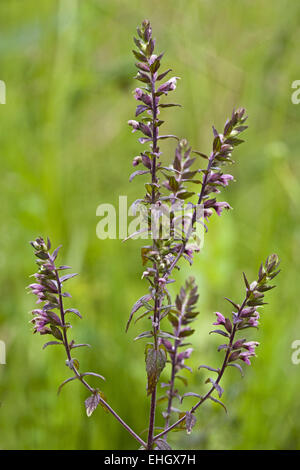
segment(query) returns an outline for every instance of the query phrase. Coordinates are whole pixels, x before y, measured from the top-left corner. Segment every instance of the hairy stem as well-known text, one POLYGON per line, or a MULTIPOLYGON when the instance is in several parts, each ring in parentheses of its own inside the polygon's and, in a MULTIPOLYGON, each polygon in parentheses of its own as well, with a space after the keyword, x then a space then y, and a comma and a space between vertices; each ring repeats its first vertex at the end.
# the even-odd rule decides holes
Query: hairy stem
MULTIPOLYGON (((151 175, 153 184, 157 183, 156 166, 156 155, 159 150, 157 146, 157 142, 158 132, 156 124, 158 108, 157 107, 155 93, 155 80, 151 71, 151 86, 152 108, 152 150, 153 154, 151 175)), ((155 301, 153 319, 153 326, 154 346, 157 352, 158 348, 158 339, 157 334, 159 330, 159 314, 161 302, 159 296, 159 271, 155 262, 153 268, 156 270, 155 280, 155 301)), ((156 385, 151 395, 151 399, 149 423, 147 448, 148 450, 152 449, 155 423, 156 403, 156 385)), ((155 191, 152 187, 152 205, 155 204, 155 191)), ((156 242, 153 238, 153 248, 156 249, 158 244, 156 242)))
MULTIPOLYGON (((68 359, 70 366, 69 366, 74 373, 83 385, 87 388, 90 393, 95 393, 95 389, 94 389, 86 382, 77 369, 73 363, 70 348, 67 337, 67 329, 65 326, 65 313, 63 303, 62 291, 61 286, 61 282, 57 271, 55 268, 55 273, 57 284, 59 300, 60 313, 63 326, 63 342, 68 359)), ((145 449, 146 447, 146 443, 125 423, 122 419, 111 407, 103 398, 99 396, 99 401, 117 420, 145 449)))

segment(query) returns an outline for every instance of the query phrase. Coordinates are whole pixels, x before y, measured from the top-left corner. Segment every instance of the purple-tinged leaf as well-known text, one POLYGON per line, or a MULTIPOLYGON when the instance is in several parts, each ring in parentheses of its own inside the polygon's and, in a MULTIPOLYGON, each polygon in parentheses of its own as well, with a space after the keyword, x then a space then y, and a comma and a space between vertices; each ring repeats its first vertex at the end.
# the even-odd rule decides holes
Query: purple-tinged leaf
POLYGON ((187 434, 191 434, 192 428, 195 426, 196 422, 196 417, 192 413, 188 411, 186 414, 186 426, 187 434))
POLYGON ((221 401, 216 398, 212 396, 207 397, 214 402, 220 404, 224 409, 227 414, 227 409, 225 405, 221 401))
POLYGON ((230 355, 228 359, 228 362, 232 362, 238 359, 240 354, 241 350, 236 350, 234 351, 230 354, 230 355))
POLYGON ((163 108, 176 107, 182 107, 182 105, 173 103, 162 103, 164 104, 159 104, 159 107, 163 108))
POLYGON ((70 312, 75 314, 76 315, 80 318, 82 319, 82 316, 78 310, 74 308, 69 308, 65 310, 65 314, 66 313, 70 312))
POLYGON ((244 377, 244 372, 242 368, 239 364, 235 363, 229 363, 228 362, 227 367, 230 366, 237 368, 240 372, 242 377, 244 377))
POLYGON ((130 175, 129 181, 132 182, 132 181, 136 176, 143 175, 149 173, 149 171, 147 170, 138 170, 134 172, 130 175))
POLYGON ((151 331, 147 331, 145 332, 144 332, 139 335, 135 338, 134 337, 134 341, 136 341, 140 339, 147 338, 151 338, 153 336, 153 332, 151 331))
POLYGON ((162 135, 158 137, 158 140, 162 140, 170 138, 173 138, 177 140, 178 142, 179 140, 179 138, 177 136, 173 135, 162 135))
POLYGON ((225 318, 225 325, 224 325, 226 329, 228 332, 229 333, 233 332, 232 331, 232 324, 229 318, 225 318))
POLYGON ((147 389, 147 394, 150 395, 155 388, 158 382, 161 373, 165 366, 167 358, 165 350, 161 348, 157 350, 151 345, 147 345, 145 351, 145 356, 147 376, 148 380, 147 389))
POLYGON ((208 378, 205 383, 209 383, 210 382, 216 390, 220 398, 221 398, 222 395, 224 391, 222 387, 216 382, 211 378, 208 378))
POLYGON ((243 271, 243 276, 244 280, 247 290, 251 289, 250 288, 250 285, 244 272, 243 271))
POLYGON ((186 397, 190 397, 191 396, 199 398, 200 400, 204 397, 196 393, 192 392, 188 392, 188 393, 183 394, 183 396, 182 396, 180 401, 181 401, 182 404, 184 398, 186 397))
POLYGON ((223 344, 219 346, 217 350, 218 350, 218 352, 222 350, 223 349, 227 349, 230 347, 226 344, 223 344))
POLYGON ((157 78, 158 81, 162 80, 171 70, 172 72, 172 69, 168 69, 168 70, 159 75, 157 78))
POLYGON ((135 116, 137 117, 138 116, 145 111, 151 109, 148 106, 144 105, 138 105, 136 109, 136 111, 135 116))
POLYGON ((151 138, 152 137, 152 133, 150 127, 146 125, 142 122, 140 122, 139 125, 139 130, 145 134, 146 136, 151 138))
POLYGON ((62 246, 61 244, 60 246, 58 246, 50 256, 51 261, 55 261, 57 257, 57 255, 59 251, 62 246))
POLYGON ((90 417, 100 403, 100 397, 101 399, 99 392, 95 392, 95 393, 85 400, 85 404, 87 416, 90 417))
POLYGON ((82 376, 80 377, 88 376, 92 376, 97 377, 105 381, 106 380, 102 375, 92 372, 87 372, 79 374, 82 376))
POLYGON ((209 158, 207 155, 198 151, 193 150, 193 153, 197 154, 197 155, 202 157, 203 158, 208 160, 209 158))
POLYGON ((133 305, 128 321, 126 327, 126 332, 127 332, 134 314, 143 306, 144 306, 144 302, 147 302, 151 300, 152 298, 151 294, 148 294, 143 296, 133 305))
POLYGON ((176 377, 174 378, 180 380, 186 387, 188 384, 188 382, 186 378, 177 374, 174 376, 176 377))
POLYGON ((61 332, 59 328, 51 324, 50 327, 52 333, 55 338, 61 341, 63 341, 63 337, 61 332))
POLYGON ((78 275, 78 273, 74 273, 72 274, 68 274, 61 277, 60 276, 60 281, 61 283, 66 281, 67 280, 72 278, 78 275))
POLYGON ((79 378, 75 375, 73 377, 69 378, 62 382, 58 389, 57 393, 58 395, 61 391, 61 390, 64 386, 65 385, 70 382, 79 378))
POLYGON ((156 446, 157 444, 157 449, 162 450, 172 450, 172 449, 168 443, 162 439, 157 439, 156 441, 155 439, 156 446))
POLYGON ((91 347, 91 345, 86 343, 82 344, 84 343, 77 344, 73 343, 75 344, 72 344, 71 349, 82 347, 91 347))
POLYGON ((148 138, 141 137, 138 139, 141 144, 148 143, 146 142, 151 142, 151 140, 152 139, 148 138))
POLYGON ((229 337, 228 333, 227 333, 222 330, 216 329, 218 330, 213 330, 209 332, 209 334, 214 333, 219 334, 225 337, 229 338, 229 337))
POLYGON ((65 292, 61 294, 64 298, 65 297, 71 298, 72 297, 70 293, 69 292, 65 292))
POLYGON ((146 227, 144 228, 143 228, 129 235, 129 236, 122 240, 122 242, 124 242, 136 236, 146 232, 148 231, 148 228, 146 227))
POLYGON ((218 373, 219 373, 219 369, 216 369, 206 365, 201 365, 197 368, 199 369, 204 368, 211 371, 218 373))
POLYGON ((47 342, 44 344, 42 349, 44 349, 49 346, 52 345, 63 345, 63 342, 55 341, 51 341, 47 342))
POLYGON ((227 300, 229 302, 238 310, 240 309, 240 306, 234 302, 230 299, 226 297, 224 297, 226 301, 227 300))
POLYGON ((51 242, 48 236, 47 238, 47 248, 49 252, 51 248, 51 242))
POLYGON ((147 62, 147 59, 145 55, 134 50, 132 50, 132 51, 134 55, 138 60, 143 62, 147 62))

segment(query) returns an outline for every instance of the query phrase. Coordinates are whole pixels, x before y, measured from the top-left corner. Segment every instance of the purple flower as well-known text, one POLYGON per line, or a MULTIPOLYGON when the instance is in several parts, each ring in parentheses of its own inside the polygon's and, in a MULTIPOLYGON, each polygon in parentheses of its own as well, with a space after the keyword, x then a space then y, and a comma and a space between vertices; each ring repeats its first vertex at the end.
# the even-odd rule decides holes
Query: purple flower
POLYGON ((255 354, 248 351, 240 353, 239 358, 240 359, 248 365, 252 365, 251 364, 249 357, 255 356, 255 354))
POLYGON ((229 182, 229 181, 233 180, 233 176, 229 174, 223 174, 220 176, 220 180, 223 186, 227 186, 229 182))
POLYGON ((168 340, 164 338, 159 338, 159 344, 161 344, 166 348, 169 353, 172 353, 173 349, 172 343, 168 340))
POLYGON ((135 131, 139 130, 139 122, 138 122, 135 120, 129 120, 128 122, 128 126, 129 125, 133 128, 132 132, 136 132, 135 131))
POLYGON ((248 321, 248 325, 252 327, 257 327, 259 323, 258 321, 260 317, 259 313, 257 312, 258 313, 254 316, 250 317, 248 321))
POLYGON ((136 88, 134 94, 135 99, 139 101, 142 101, 145 105, 150 106, 152 105, 152 100, 150 96, 143 92, 143 90, 139 88, 136 88))
POLYGON ((228 210, 231 209, 231 206, 226 202, 215 202, 215 205, 214 203, 213 207, 219 217, 224 209, 228 210))
POLYGON ((254 341, 250 341, 245 343, 244 342, 243 347, 252 354, 255 354, 255 349, 259 344, 259 342, 254 341))
POLYGON ((215 313, 217 317, 217 321, 212 324, 214 325, 225 325, 225 317, 219 312, 215 312, 215 313))
POLYGON ((180 77, 173 77, 159 87, 158 86, 157 93, 163 93, 167 96, 168 92, 176 89, 176 83, 179 78, 180 77))

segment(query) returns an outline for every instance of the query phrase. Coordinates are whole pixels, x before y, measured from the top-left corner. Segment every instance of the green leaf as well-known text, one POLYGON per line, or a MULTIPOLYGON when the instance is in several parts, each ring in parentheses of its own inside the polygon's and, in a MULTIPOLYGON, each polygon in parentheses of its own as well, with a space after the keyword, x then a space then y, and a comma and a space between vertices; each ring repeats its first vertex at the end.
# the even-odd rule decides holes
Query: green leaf
POLYGON ((61 341, 63 341, 63 337, 61 332, 60 329, 55 326, 51 324, 50 326, 51 330, 52 333, 55 338, 61 341))
POLYGON ((145 352, 146 368, 148 381, 147 388, 147 395, 151 394, 154 390, 158 382, 161 373, 165 366, 167 358, 164 349, 159 348, 157 351, 152 345, 147 345, 145 352))

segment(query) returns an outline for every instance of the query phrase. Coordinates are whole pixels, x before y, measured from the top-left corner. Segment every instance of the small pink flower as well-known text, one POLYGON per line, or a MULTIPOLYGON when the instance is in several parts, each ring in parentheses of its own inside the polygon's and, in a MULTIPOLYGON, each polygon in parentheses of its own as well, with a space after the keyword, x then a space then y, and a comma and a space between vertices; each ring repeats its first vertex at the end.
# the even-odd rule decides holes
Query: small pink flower
POLYGON ((215 205, 214 203, 213 207, 219 217, 224 209, 228 210, 231 209, 231 206, 226 202, 215 202, 215 205))
POLYGON ((255 354, 248 351, 240 353, 239 358, 240 359, 248 365, 252 365, 251 364, 249 357, 255 356, 255 354))
POLYGON ((139 122, 138 122, 134 120, 129 120, 128 122, 128 126, 129 125, 133 128, 132 132, 134 132, 138 130, 139 128, 139 122))
POLYGON ((215 312, 217 317, 217 321, 212 324, 214 325, 224 325, 225 323, 225 317, 219 312, 215 312))
POLYGON ((221 183, 225 186, 227 186, 229 182, 229 181, 233 180, 233 176, 229 174, 222 174, 220 178, 221 183))
POLYGON ((179 78, 180 77, 173 77, 163 84, 157 89, 157 93, 163 93, 167 96, 168 92, 176 89, 176 83, 179 78))
POLYGON ((247 342, 243 344, 243 347, 248 350, 251 354, 255 354, 255 349, 259 344, 259 342, 251 341, 249 342, 247 342))

